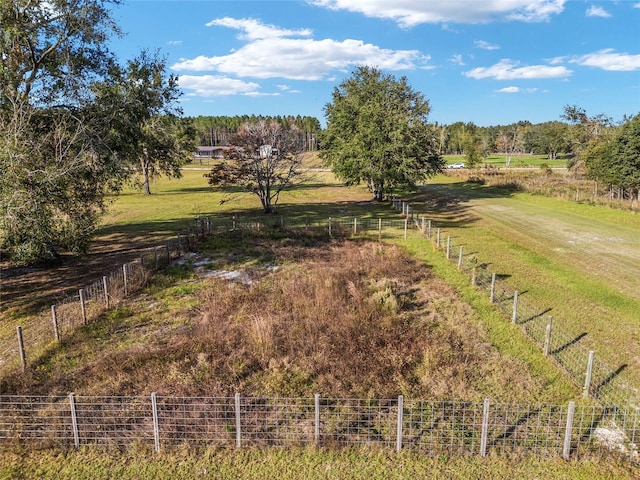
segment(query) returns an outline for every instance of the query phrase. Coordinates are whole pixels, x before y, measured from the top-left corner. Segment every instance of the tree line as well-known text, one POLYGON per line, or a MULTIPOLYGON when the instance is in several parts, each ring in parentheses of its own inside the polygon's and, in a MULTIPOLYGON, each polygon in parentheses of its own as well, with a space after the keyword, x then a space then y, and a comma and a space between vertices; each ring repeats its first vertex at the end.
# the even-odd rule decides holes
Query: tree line
POLYGON ((365 183, 378 201, 395 188, 411 187, 444 169, 444 154, 463 154, 472 168, 493 152, 510 156, 523 153, 543 153, 552 159, 566 153, 571 169, 609 185, 630 190, 637 198, 640 181, 640 115, 616 124, 603 115, 589 115, 578 106, 565 106, 561 120, 534 125, 525 121, 503 126, 483 127, 461 122, 443 126, 429 122, 430 104, 423 94, 414 90, 404 76, 398 79, 375 68, 361 66, 336 87, 324 110, 327 126, 323 130, 318 119, 307 116, 205 116, 185 118, 178 102, 181 95, 176 76, 166 73, 166 62, 159 52, 144 51, 122 63, 106 48, 108 38, 122 34, 111 16, 111 6, 122 0, 50 0, 0 1, 0 247, 18 265, 55 259, 57 249, 77 253, 84 253, 111 198, 128 182, 138 183, 146 194, 150 193, 150 179, 157 175, 181 176, 181 167, 192 160, 197 145, 231 145, 243 148, 228 150, 228 158, 206 175, 212 188, 242 187, 259 196, 265 212, 273 212, 281 192, 301 179, 301 153, 319 149, 321 158, 346 185, 365 183))
POLYGON ((202 116, 190 117, 197 132, 197 143, 201 146, 225 146, 231 144, 231 139, 245 124, 255 124, 261 121, 274 122, 284 127, 292 124, 300 132, 303 143, 302 147, 304 151, 316 151, 318 147, 318 138, 321 127, 320 121, 316 118, 311 116, 268 116, 246 115, 237 115, 233 116, 202 116))

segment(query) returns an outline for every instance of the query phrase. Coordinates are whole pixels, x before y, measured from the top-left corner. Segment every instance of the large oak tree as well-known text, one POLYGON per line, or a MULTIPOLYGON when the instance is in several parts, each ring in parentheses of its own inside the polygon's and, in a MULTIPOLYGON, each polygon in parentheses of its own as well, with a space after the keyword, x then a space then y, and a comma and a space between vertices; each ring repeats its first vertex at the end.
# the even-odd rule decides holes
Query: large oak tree
POLYGON ((325 106, 327 126, 322 135, 320 156, 326 164, 331 167, 335 175, 349 185, 366 182, 376 200, 383 200, 385 192, 396 187, 407 186, 411 187, 442 170, 445 161, 439 156, 436 130, 426 121, 431 106, 421 93, 415 91, 409 86, 405 77, 396 80, 393 76, 384 74, 376 68, 361 66, 356 69, 351 76, 334 89, 331 102, 325 106))

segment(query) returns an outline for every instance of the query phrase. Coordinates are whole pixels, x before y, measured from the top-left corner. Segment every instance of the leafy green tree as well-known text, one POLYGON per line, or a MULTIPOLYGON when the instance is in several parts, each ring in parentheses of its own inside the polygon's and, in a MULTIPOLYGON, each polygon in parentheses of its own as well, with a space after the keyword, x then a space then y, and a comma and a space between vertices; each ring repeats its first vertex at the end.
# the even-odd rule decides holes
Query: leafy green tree
POLYGON ((0 241, 9 251, 14 262, 26 264, 54 258, 56 246, 76 252, 84 251, 105 205, 106 193, 118 188, 124 170, 103 141, 104 128, 109 119, 98 117, 90 87, 96 79, 108 73, 114 62, 105 45, 110 35, 120 33, 111 19, 108 4, 119 1, 77 0, 0 0, 0 153, 0 241))
POLYGON ((246 191, 259 196, 264 213, 272 213, 278 201, 280 193, 291 186, 302 177, 301 162, 301 155, 303 151, 304 134, 293 122, 281 123, 274 119, 269 120, 259 119, 243 123, 236 134, 230 138, 234 148, 227 151, 225 160, 215 165, 206 176, 210 185, 223 188, 243 187, 246 191))
POLYGON ((640 188, 640 114, 623 125, 613 138, 606 138, 600 141, 592 143, 586 150, 584 155, 587 174, 592 178, 611 186, 630 190, 637 199, 640 188))
POLYGON ((113 152, 139 174, 144 194, 150 194, 150 179, 160 175, 165 175, 176 178, 181 176, 181 166, 192 160, 195 149, 196 130, 190 120, 181 118, 182 112, 176 103, 181 95, 175 75, 166 75, 166 61, 158 55, 143 51, 139 56, 129 61, 126 68, 113 68, 111 76, 105 81, 97 84, 94 88, 97 98, 97 103, 110 112, 112 120, 110 134, 107 141, 113 152))
POLYGON ((321 137, 322 148, 320 155, 326 165, 330 166, 337 177, 350 186, 365 181, 377 201, 383 200, 386 191, 399 186, 410 186, 442 170, 444 163, 438 152, 435 129, 426 122, 430 109, 428 101, 419 93, 412 90, 403 76, 399 81, 375 68, 361 66, 354 71, 352 76, 335 88, 332 97, 332 102, 324 106, 328 125, 321 137))

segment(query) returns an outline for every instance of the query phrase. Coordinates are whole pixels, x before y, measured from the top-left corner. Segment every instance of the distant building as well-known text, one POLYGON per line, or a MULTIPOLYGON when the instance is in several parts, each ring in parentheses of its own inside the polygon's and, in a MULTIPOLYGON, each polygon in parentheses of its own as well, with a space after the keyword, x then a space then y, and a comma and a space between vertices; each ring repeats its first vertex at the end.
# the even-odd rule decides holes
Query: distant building
POLYGON ((197 159, 220 159, 224 158, 224 152, 235 147, 229 146, 198 146, 194 156, 197 159))

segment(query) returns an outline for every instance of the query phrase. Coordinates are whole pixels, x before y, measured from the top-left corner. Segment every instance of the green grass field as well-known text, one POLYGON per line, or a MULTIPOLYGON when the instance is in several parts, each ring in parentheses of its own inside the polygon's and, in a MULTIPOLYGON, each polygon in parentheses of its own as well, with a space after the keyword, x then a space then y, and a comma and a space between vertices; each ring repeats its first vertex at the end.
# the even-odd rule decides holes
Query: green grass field
MULTIPOLYGON (((566 167, 567 163, 567 159, 563 158, 559 158, 555 160, 549 160, 546 155, 536 155, 530 154, 520 155, 511 155, 509 167, 514 168, 539 168, 543 166, 547 167, 556 168, 566 167)), ((501 168, 506 167, 507 159, 507 155, 501 154, 493 154, 478 163, 477 167, 484 167, 489 166, 501 168)), ((445 155, 446 164, 449 165, 459 162, 466 163, 464 155, 445 155)))
MULTIPOLYGON (((640 219, 628 213, 485 188, 441 176, 419 191, 406 194, 420 213, 442 225, 496 271, 511 275, 509 281, 543 306, 552 306, 554 315, 571 323, 572 328, 586 329, 596 345, 603 345, 608 357, 630 365, 629 371, 638 360, 638 310, 637 288, 628 293, 625 281, 632 285, 637 261, 637 233, 640 228, 640 219), (612 263, 617 257, 607 246, 629 249, 618 263, 612 263), (610 256, 595 266, 594 252, 610 256)), ((572 479, 639 478, 636 466, 607 459, 566 462, 552 459, 491 457, 429 457, 403 452, 356 450, 276 449, 216 450, 198 456, 190 452, 155 455, 146 451, 130 451, 119 454, 85 451, 66 453, 17 451, 0 453, 0 478, 269 478, 277 476, 281 478, 535 478, 572 479)), ((152 242, 181 233, 199 215, 220 219, 238 215, 262 216, 256 196, 241 194, 230 200, 209 188, 201 170, 186 170, 182 179, 161 179, 153 184, 151 197, 129 189, 114 202, 101 227, 97 241, 123 246, 130 242, 152 242)), ((489 341, 502 353, 520 358, 549 385, 549 397, 563 402, 567 395, 566 380, 519 332, 500 316, 441 253, 432 251, 427 241, 413 239, 407 242, 396 240, 457 289, 462 299, 474 307, 478 320, 486 325, 489 341)), ((391 217, 398 214, 387 204, 372 203, 366 188, 345 188, 327 172, 314 172, 308 183, 282 195, 277 214, 269 216, 277 223, 279 217, 315 220, 343 216, 391 217)), ((180 320, 176 313, 196 307, 188 301, 189 286, 159 283, 152 288, 150 303, 166 298, 165 319, 180 320)))
POLYGON ((483 262, 488 262, 490 271, 509 276, 508 282, 529 300, 542 308, 548 308, 556 321, 575 334, 586 333, 584 343, 614 367, 625 365, 624 369, 638 384, 640 377, 640 293, 637 287, 640 270, 640 217, 630 212, 496 189, 449 178, 439 177, 423 188, 421 194, 414 197, 415 201, 437 225, 441 225, 456 243, 483 262))

